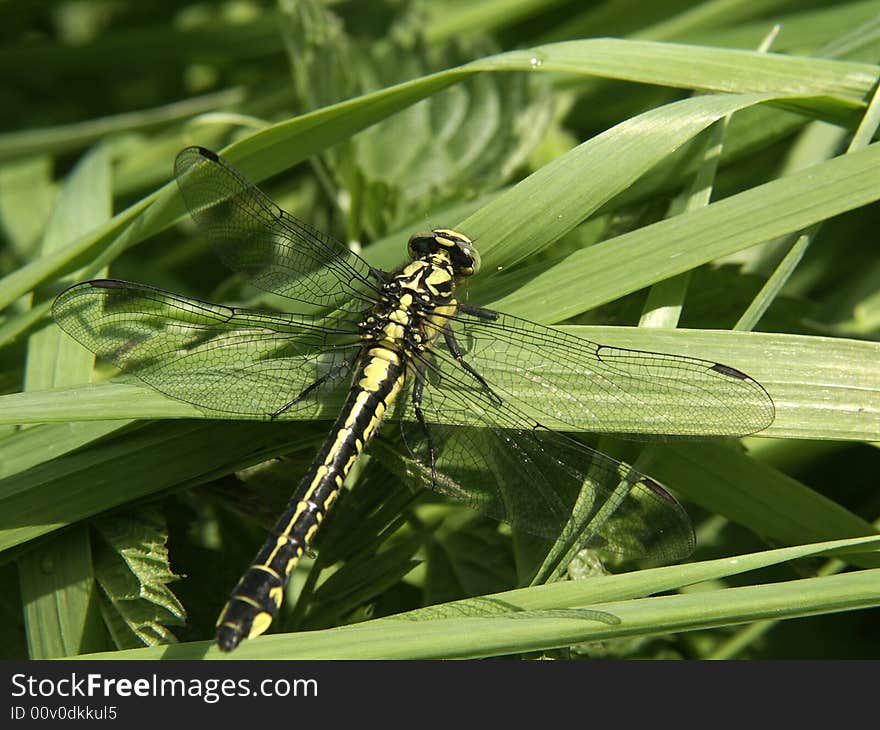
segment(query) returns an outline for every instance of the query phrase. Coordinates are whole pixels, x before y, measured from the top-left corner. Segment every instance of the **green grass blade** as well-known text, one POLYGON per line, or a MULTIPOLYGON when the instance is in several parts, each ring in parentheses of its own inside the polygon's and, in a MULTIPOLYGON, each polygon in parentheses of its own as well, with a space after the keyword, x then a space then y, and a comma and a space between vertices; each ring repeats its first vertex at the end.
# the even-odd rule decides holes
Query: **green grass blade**
POLYGON ((54 658, 70 656, 106 648, 107 644, 101 640, 103 634, 97 609, 89 533, 87 526, 79 526, 56 536, 49 544, 22 557, 18 564, 30 658, 54 658))
MULTIPOLYGON (((274 125, 228 147, 223 154, 257 182, 281 171, 405 107, 479 71, 563 70, 581 73, 606 73, 613 76, 620 63, 642 69, 640 75, 628 70, 626 77, 647 82, 728 91, 768 91, 768 98, 813 97, 834 98, 831 107, 840 110, 864 104, 878 71, 867 64, 788 57, 736 51, 717 53, 717 49, 682 46, 665 51, 667 44, 608 40, 553 44, 531 51, 504 53, 374 92, 274 125), (692 51, 702 58, 704 52, 712 50, 706 72, 694 75, 694 58, 684 58, 692 51), (532 62, 540 57, 544 63, 532 62)), ((84 264, 84 257, 112 254, 167 227, 184 212, 175 187, 170 184, 118 215, 107 225, 51 256, 37 261, 0 280, 0 310, 50 276, 84 264)), ((828 110, 829 103, 821 103, 815 111, 828 110)))
MULTIPOLYGON (((95 615, 94 579, 88 529, 82 526, 47 541, 21 558, 18 564, 31 658, 45 658, 77 654, 102 645, 103 633, 95 615)), ((105 148, 98 147, 83 158, 65 182, 43 235, 42 252, 50 253, 68 241, 109 219, 112 213, 110 192, 111 182, 109 159, 105 148)), ((74 345, 48 322, 46 327, 30 336, 25 374, 25 390, 32 390, 81 382, 89 378, 94 360, 92 354, 74 345)), ((10 437, 16 441, 28 435, 26 430, 10 437)))
MULTIPOLYGON (((516 291, 493 302, 491 307, 528 317, 541 316, 544 322, 560 321, 616 298, 720 257, 807 227, 819 221, 874 202, 880 197, 880 144, 874 144, 861 151, 841 156, 781 179, 760 185, 695 211, 649 225, 574 253, 557 265, 533 277, 516 291)), ((524 202, 502 197, 492 203, 512 213, 524 202)), ((545 188, 540 199, 531 201, 531 205, 546 207, 556 191, 545 188)))
POLYGON ((63 455, 92 442, 128 425, 130 421, 100 421, 36 424, 29 428, 16 431, 0 442, 0 480, 63 455))
MULTIPOLYGON (((832 500, 810 489, 800 482, 746 455, 736 448, 724 444, 705 443, 668 445, 654 449, 647 468, 650 474, 674 489, 679 494, 707 509, 712 514, 718 514, 747 527, 770 544, 797 544, 850 536, 870 535, 877 532, 871 524, 832 500)), ((880 555, 874 553, 854 559, 859 566, 880 567, 880 555)))
POLYGON ((97 142, 107 135, 133 131, 144 131, 213 110, 227 107, 241 102, 244 96, 242 89, 233 88, 184 100, 155 108, 120 114, 52 128, 32 129, 0 134, 0 163, 7 160, 37 154, 60 154, 97 142))
POLYGON ((479 245, 484 267, 489 270, 498 265, 509 267, 540 250, 563 235, 628 187, 676 149, 716 121, 738 110, 768 101, 772 97, 754 94, 702 96, 683 100, 638 115, 589 140, 544 166, 456 226, 467 233, 479 245))
MULTIPOLYGON (((50 254, 68 242, 109 220, 112 214, 110 161, 105 148, 98 147, 83 158, 66 181, 49 221, 43 238, 42 251, 45 256, 50 254)), ((27 367, 25 373, 25 390, 37 390, 79 383, 89 379, 95 356, 75 344, 50 322, 29 338, 27 367)), ((43 294, 40 299, 54 298, 43 294)))
POLYGON ((244 466, 253 464, 310 442, 293 439, 296 426, 283 424, 180 422, 143 425, 112 439, 36 467, 0 482, 0 550, 24 543, 67 525, 123 504, 151 496, 166 489, 200 484, 244 466))
MULTIPOLYGON (((872 549, 880 540, 873 537, 802 546, 680 566, 675 566, 591 579, 550 584, 449 604, 447 618, 413 621, 401 616, 325 631, 262 637, 245 643, 236 651, 236 658, 262 659, 321 658, 373 659, 384 658, 472 658, 543 649, 618 637, 693 630, 746 622, 769 616, 790 618, 880 605, 880 570, 868 570, 842 575, 650 598, 634 598, 696 582, 732 575, 837 549, 872 549)), ((87 658, 138 659, 157 658, 180 659, 223 656, 205 641, 192 644, 94 655, 87 658)))
POLYGON ((566 72, 691 89, 737 93, 762 92, 792 96, 825 96, 856 104, 866 103, 879 69, 869 64, 691 45, 607 38, 561 42, 498 55, 472 63, 480 68, 520 70, 526 68, 566 72))
MULTIPOLYGON (((876 366, 880 352, 880 344, 850 339, 762 333, 739 333, 703 330, 666 330, 639 328, 582 326, 562 328, 571 333, 594 341, 625 348, 690 355, 724 363, 748 373, 767 388, 776 404, 776 421, 762 436, 859 440, 880 440, 880 379, 876 366)), ((205 414, 193 406, 167 397, 146 386, 130 383, 110 383, 0 396, 0 424, 80 421, 114 419, 180 418, 206 418, 205 414)), ((328 418, 340 402, 323 403, 321 413, 309 413, 303 416, 328 418)))

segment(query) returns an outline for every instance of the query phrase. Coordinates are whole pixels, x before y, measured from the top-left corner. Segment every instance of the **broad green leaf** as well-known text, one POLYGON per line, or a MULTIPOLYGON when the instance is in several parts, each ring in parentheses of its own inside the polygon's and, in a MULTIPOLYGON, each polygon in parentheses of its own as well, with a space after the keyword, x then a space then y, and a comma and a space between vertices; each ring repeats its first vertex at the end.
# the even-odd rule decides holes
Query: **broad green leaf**
MULTIPOLYGON (((348 216, 348 236, 353 239, 376 238, 387 230, 413 224, 425 226, 425 217, 440 205, 489 191, 510 178, 547 130, 555 105, 547 92, 544 76, 519 74, 480 74, 430 97, 378 123, 327 151, 321 159, 344 192, 338 204, 348 216)), ((282 10, 296 92, 308 109, 329 105, 363 92, 390 85, 489 52, 485 39, 461 38, 456 44, 440 47, 413 43, 400 32, 392 33, 388 43, 365 46, 359 36, 346 35, 342 20, 319 2, 302 2, 282 10)))

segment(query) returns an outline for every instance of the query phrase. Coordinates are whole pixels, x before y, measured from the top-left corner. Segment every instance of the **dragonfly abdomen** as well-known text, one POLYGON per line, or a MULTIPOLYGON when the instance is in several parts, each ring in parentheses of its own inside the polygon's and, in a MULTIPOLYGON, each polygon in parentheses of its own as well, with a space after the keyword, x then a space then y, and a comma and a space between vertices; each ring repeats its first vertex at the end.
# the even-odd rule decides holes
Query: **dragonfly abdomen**
POLYGON ((252 638, 261 634, 270 626, 280 607, 285 587, 293 570, 312 541, 324 517, 337 497, 346 476, 370 439, 376 432, 382 418, 403 385, 405 369, 395 350, 373 346, 365 353, 346 402, 328 437, 267 540, 233 591, 217 622, 217 642, 222 651, 232 651, 243 638, 252 638))

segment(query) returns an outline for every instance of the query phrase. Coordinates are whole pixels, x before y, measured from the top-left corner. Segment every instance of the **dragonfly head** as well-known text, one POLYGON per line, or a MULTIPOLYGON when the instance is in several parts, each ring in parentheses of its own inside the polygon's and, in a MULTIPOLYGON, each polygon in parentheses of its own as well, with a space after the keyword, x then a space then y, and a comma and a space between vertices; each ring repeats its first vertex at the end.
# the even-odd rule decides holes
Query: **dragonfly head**
POLYGON ((409 239, 408 248, 412 260, 420 259, 431 255, 444 254, 452 264, 454 275, 463 277, 473 275, 480 269, 480 256, 471 240, 466 236, 456 231, 447 229, 436 229, 428 233, 416 233, 409 239))

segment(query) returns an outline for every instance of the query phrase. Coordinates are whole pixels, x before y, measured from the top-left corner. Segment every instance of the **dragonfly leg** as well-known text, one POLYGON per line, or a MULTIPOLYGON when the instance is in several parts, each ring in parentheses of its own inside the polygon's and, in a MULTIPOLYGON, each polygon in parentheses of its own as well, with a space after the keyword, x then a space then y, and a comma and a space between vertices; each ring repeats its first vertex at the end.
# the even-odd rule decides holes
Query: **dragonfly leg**
POLYGON ((437 483, 436 464, 436 451, 430 430, 427 424, 422 408, 422 403, 424 384, 424 367, 416 370, 411 396, 413 408, 417 420, 424 434, 431 471, 432 484, 436 487, 437 483))
POLYGON ((321 376, 303 390, 294 398, 271 415, 271 419, 274 420, 308 397, 312 392, 328 381, 338 377, 340 373, 344 372, 352 367, 359 354, 352 358, 337 365, 321 376))
MULTIPOLYGON (((501 405, 503 402, 502 398, 496 393, 482 376, 468 363, 464 360, 462 351, 449 324, 447 324, 444 330, 444 336, 448 350, 463 369, 473 378, 478 382, 481 386, 495 401, 497 405, 501 405)), ((488 312, 491 310, 484 310, 483 311, 488 312)))
POLYGON ((371 266, 369 270, 370 275, 375 279, 380 285, 385 283, 390 280, 392 275, 391 273, 375 267, 371 266))
POLYGON ((485 321, 494 321, 500 318, 500 313, 493 310, 464 303, 459 303, 459 309, 465 313, 479 318, 485 321))

